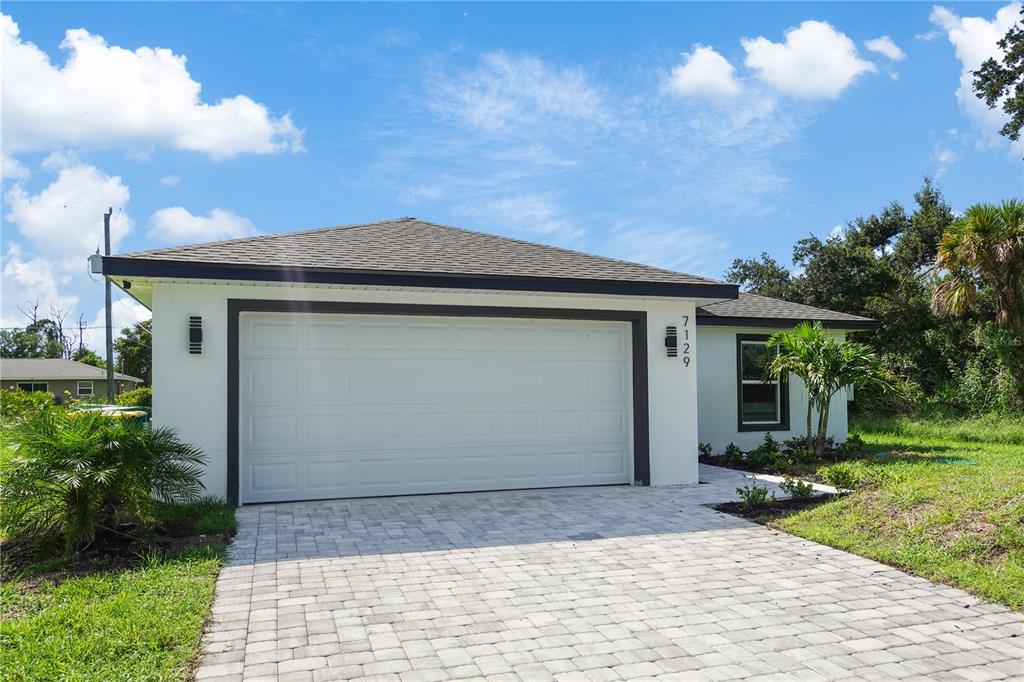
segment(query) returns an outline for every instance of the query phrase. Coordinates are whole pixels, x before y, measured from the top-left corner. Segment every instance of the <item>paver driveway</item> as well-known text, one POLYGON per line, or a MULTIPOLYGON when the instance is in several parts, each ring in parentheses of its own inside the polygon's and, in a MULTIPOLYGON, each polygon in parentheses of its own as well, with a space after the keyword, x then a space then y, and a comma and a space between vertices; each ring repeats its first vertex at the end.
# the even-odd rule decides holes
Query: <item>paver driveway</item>
POLYGON ((877 563, 714 512, 701 504, 734 498, 737 473, 706 467, 701 474, 710 484, 685 488, 595 488, 449 495, 266 505, 240 509, 240 531, 218 584, 214 615, 197 678, 327 680, 361 678, 415 680, 474 678, 539 680, 734 679, 897 679, 976 680, 1024 678, 1024 618, 1001 607, 985 604, 961 591, 932 584, 877 563))

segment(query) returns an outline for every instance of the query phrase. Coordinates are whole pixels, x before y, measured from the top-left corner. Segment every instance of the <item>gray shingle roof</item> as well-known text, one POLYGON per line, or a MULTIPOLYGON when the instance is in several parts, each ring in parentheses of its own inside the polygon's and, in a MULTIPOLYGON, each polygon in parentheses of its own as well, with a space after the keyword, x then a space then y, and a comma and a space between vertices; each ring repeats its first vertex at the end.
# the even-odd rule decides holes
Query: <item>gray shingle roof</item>
POLYGON ((755 327, 760 322, 785 321, 820 321, 828 327, 853 329, 875 327, 875 321, 868 318, 785 301, 753 294, 741 293, 737 299, 727 300, 698 307, 697 314, 699 323, 707 325, 721 324, 726 325, 750 324, 755 327))
MULTIPOLYGON (((73 360, 46 358, 0 358, 0 380, 106 380, 106 370, 73 360)), ((120 373, 115 371, 114 376, 116 380, 141 383, 141 379, 120 373)))
POLYGON ((123 259, 276 268, 308 268, 370 273, 418 273, 520 278, 590 280, 685 285, 733 286, 706 278, 615 259, 407 218, 396 220, 259 236, 232 240, 136 252, 114 256, 113 262, 123 259))

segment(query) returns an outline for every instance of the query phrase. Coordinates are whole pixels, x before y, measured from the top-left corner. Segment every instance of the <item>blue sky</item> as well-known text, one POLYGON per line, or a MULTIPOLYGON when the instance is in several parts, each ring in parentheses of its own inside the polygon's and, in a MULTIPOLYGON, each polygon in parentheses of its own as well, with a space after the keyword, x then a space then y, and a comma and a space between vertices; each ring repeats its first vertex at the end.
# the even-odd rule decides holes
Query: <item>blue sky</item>
MULTIPOLYGON (((787 263, 793 241, 810 233, 825 236, 836 226, 897 200, 909 205, 923 175, 933 175, 955 208, 1023 194, 1022 147, 995 135, 1001 121, 964 89, 964 74, 996 50, 995 41, 1018 16, 1007 3, 679 4, 30 4, 7 2, 3 11, 3 325, 21 324, 16 306, 30 300, 71 309, 92 323, 102 319, 102 284, 85 273, 84 260, 100 241, 102 208, 114 205, 117 251, 410 215, 720 278, 732 259, 767 252, 787 263)), ((147 316, 126 298, 114 306, 117 324, 147 316)))

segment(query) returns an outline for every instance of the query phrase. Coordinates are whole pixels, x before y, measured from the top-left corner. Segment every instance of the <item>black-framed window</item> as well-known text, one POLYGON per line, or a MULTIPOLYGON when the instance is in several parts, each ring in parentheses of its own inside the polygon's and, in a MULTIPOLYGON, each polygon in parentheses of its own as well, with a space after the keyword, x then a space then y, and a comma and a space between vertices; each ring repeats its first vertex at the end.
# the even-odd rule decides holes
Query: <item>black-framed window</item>
POLYGON ((740 431, 768 431, 789 429, 788 386, 784 378, 777 380, 766 380, 765 369, 778 352, 776 348, 765 346, 768 335, 751 335, 739 334, 737 338, 737 391, 738 427, 740 431))
POLYGON ((19 382, 17 385, 17 389, 21 391, 32 392, 48 392, 48 383, 42 382, 19 382))

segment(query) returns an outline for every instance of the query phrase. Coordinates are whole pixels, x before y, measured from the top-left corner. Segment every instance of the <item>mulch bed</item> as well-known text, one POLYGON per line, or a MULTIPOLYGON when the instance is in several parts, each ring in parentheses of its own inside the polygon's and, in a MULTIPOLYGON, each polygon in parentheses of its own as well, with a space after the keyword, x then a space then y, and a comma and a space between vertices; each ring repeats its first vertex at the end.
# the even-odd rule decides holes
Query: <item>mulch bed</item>
POLYGON ((807 508, 813 507, 836 498, 836 494, 820 494, 808 498, 800 499, 784 498, 776 500, 761 507, 751 508, 738 501, 707 505, 717 511, 747 519, 766 525, 771 525, 771 522, 807 508))

